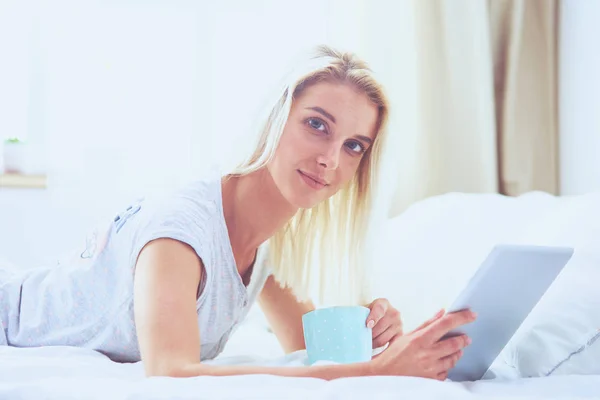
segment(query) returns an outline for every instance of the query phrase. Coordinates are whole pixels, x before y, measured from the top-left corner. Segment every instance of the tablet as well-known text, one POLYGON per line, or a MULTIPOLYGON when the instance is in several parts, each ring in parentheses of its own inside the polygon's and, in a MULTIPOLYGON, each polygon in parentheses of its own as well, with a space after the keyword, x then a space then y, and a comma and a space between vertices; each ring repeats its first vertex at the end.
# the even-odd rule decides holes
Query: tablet
POLYGON ((455 301, 447 310, 448 313, 468 309, 479 314, 475 321, 449 333, 446 337, 462 334, 468 335, 472 340, 471 344, 463 349, 463 355, 452 370, 448 371, 448 379, 455 381, 473 381, 481 379, 531 311, 539 301, 572 256, 574 249, 565 247, 525 246, 521 245, 498 245, 492 250, 455 301))

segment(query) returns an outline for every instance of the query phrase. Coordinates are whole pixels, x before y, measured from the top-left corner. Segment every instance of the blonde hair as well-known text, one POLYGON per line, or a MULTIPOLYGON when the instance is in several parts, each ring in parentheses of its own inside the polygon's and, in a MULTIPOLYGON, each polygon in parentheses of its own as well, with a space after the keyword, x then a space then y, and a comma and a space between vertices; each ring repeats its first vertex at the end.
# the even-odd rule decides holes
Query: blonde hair
POLYGON ((373 202, 375 180, 380 168, 380 158, 385 136, 385 130, 388 114, 388 102, 381 85, 376 81, 366 63, 351 53, 338 51, 326 46, 318 46, 315 52, 296 67, 283 82, 268 110, 268 115, 259 127, 258 140, 249 157, 231 172, 231 176, 248 174, 266 166, 274 156, 290 112, 294 99, 310 86, 323 81, 348 84, 366 95, 378 108, 379 113, 376 130, 377 134, 373 144, 364 154, 354 178, 334 195, 311 209, 300 209, 284 227, 269 240, 269 262, 275 278, 283 286, 290 287, 300 301, 311 300, 318 304, 365 304, 369 301, 370 286, 367 274, 368 252, 368 239, 371 228, 370 213, 373 202))

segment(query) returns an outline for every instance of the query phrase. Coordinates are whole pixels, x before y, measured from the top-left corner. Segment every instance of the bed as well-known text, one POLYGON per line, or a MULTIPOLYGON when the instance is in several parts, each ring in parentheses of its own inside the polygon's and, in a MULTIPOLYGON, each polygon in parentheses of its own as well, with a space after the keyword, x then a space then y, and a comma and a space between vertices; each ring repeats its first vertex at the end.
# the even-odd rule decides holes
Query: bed
MULTIPOLYGON (((568 399, 600 397, 600 375, 577 375, 513 379, 499 378, 470 383, 441 382, 419 378, 399 377, 377 377, 347 378, 329 382, 316 379, 265 376, 205 377, 179 379, 171 378, 144 378, 141 364, 117 364, 92 351, 73 348, 60 348, 18 349, 6 347, 0 349, 0 398, 5 399, 175 399, 251 399, 331 399, 364 398, 386 399, 415 398, 471 399, 488 398, 557 398, 568 399)), ((297 353, 268 360, 250 356, 224 357, 217 359, 214 363, 240 363, 270 365, 299 365, 305 354, 297 353)))
MULTIPOLYGON (((380 234, 379 247, 372 268, 375 277, 374 296, 388 298, 401 312, 407 330, 412 328, 451 302, 492 247, 499 243, 514 243, 564 245, 576 247, 574 257, 504 350, 485 379, 477 382, 443 382, 411 377, 369 377, 341 379, 329 382, 317 379, 256 376, 176 378, 144 378, 142 364, 118 364, 93 351, 67 347, 37 348, 24 349, 0 347, 0 399, 153 399, 194 398, 227 399, 248 398, 265 399, 426 398, 467 399, 600 398, 600 260, 600 193, 566 197, 554 197, 538 191, 514 199, 497 195, 452 193, 419 202, 389 222, 380 234)), ((255 308, 233 336, 223 353, 211 363, 291 366, 302 364, 307 356, 303 351, 284 355, 259 309, 255 308)))

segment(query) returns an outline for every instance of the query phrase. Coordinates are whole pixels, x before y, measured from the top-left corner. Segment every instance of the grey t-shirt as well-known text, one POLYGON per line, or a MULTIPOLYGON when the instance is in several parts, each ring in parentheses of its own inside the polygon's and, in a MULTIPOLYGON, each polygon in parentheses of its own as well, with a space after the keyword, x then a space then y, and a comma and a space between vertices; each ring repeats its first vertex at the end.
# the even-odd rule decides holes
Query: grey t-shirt
POLYGON ((136 201, 115 217, 108 227, 96 229, 87 237, 85 246, 72 257, 53 267, 36 268, 22 272, 0 271, 0 344, 23 347, 62 345, 82 347, 99 351, 115 361, 135 362, 140 360, 134 320, 133 297, 134 269, 139 252, 149 241, 159 238, 171 238, 189 244, 203 261, 205 272, 196 304, 201 344, 201 360, 215 358, 223 349, 228 339, 247 314, 270 273, 266 265, 266 245, 259 249, 249 285, 245 286, 236 267, 222 208, 221 175, 213 171, 205 177, 167 196, 136 201))

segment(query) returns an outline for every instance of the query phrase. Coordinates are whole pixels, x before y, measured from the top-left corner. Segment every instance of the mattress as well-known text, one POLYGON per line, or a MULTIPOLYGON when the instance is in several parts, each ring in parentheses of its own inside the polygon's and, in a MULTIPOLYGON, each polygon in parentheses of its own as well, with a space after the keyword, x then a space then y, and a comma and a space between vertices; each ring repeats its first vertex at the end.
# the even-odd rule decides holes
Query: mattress
MULTIPOLYGON (((347 378, 330 381, 311 378, 291 378, 263 375, 250 375, 226 377, 196 377, 192 378, 144 377, 142 363, 119 364, 112 361, 100 354, 93 351, 70 347, 22 348, 0 347, 0 399, 11 399, 179 399, 328 399, 366 398, 383 399, 433 398, 456 399, 480 399, 555 398, 568 399, 600 397, 600 376, 562 376, 522 379, 497 378, 468 383, 444 382, 412 377, 369 377, 347 378)), ((237 356, 221 357, 211 362, 217 364, 239 364, 291 366, 301 364, 306 355, 302 351, 270 359, 253 356, 237 356)))

